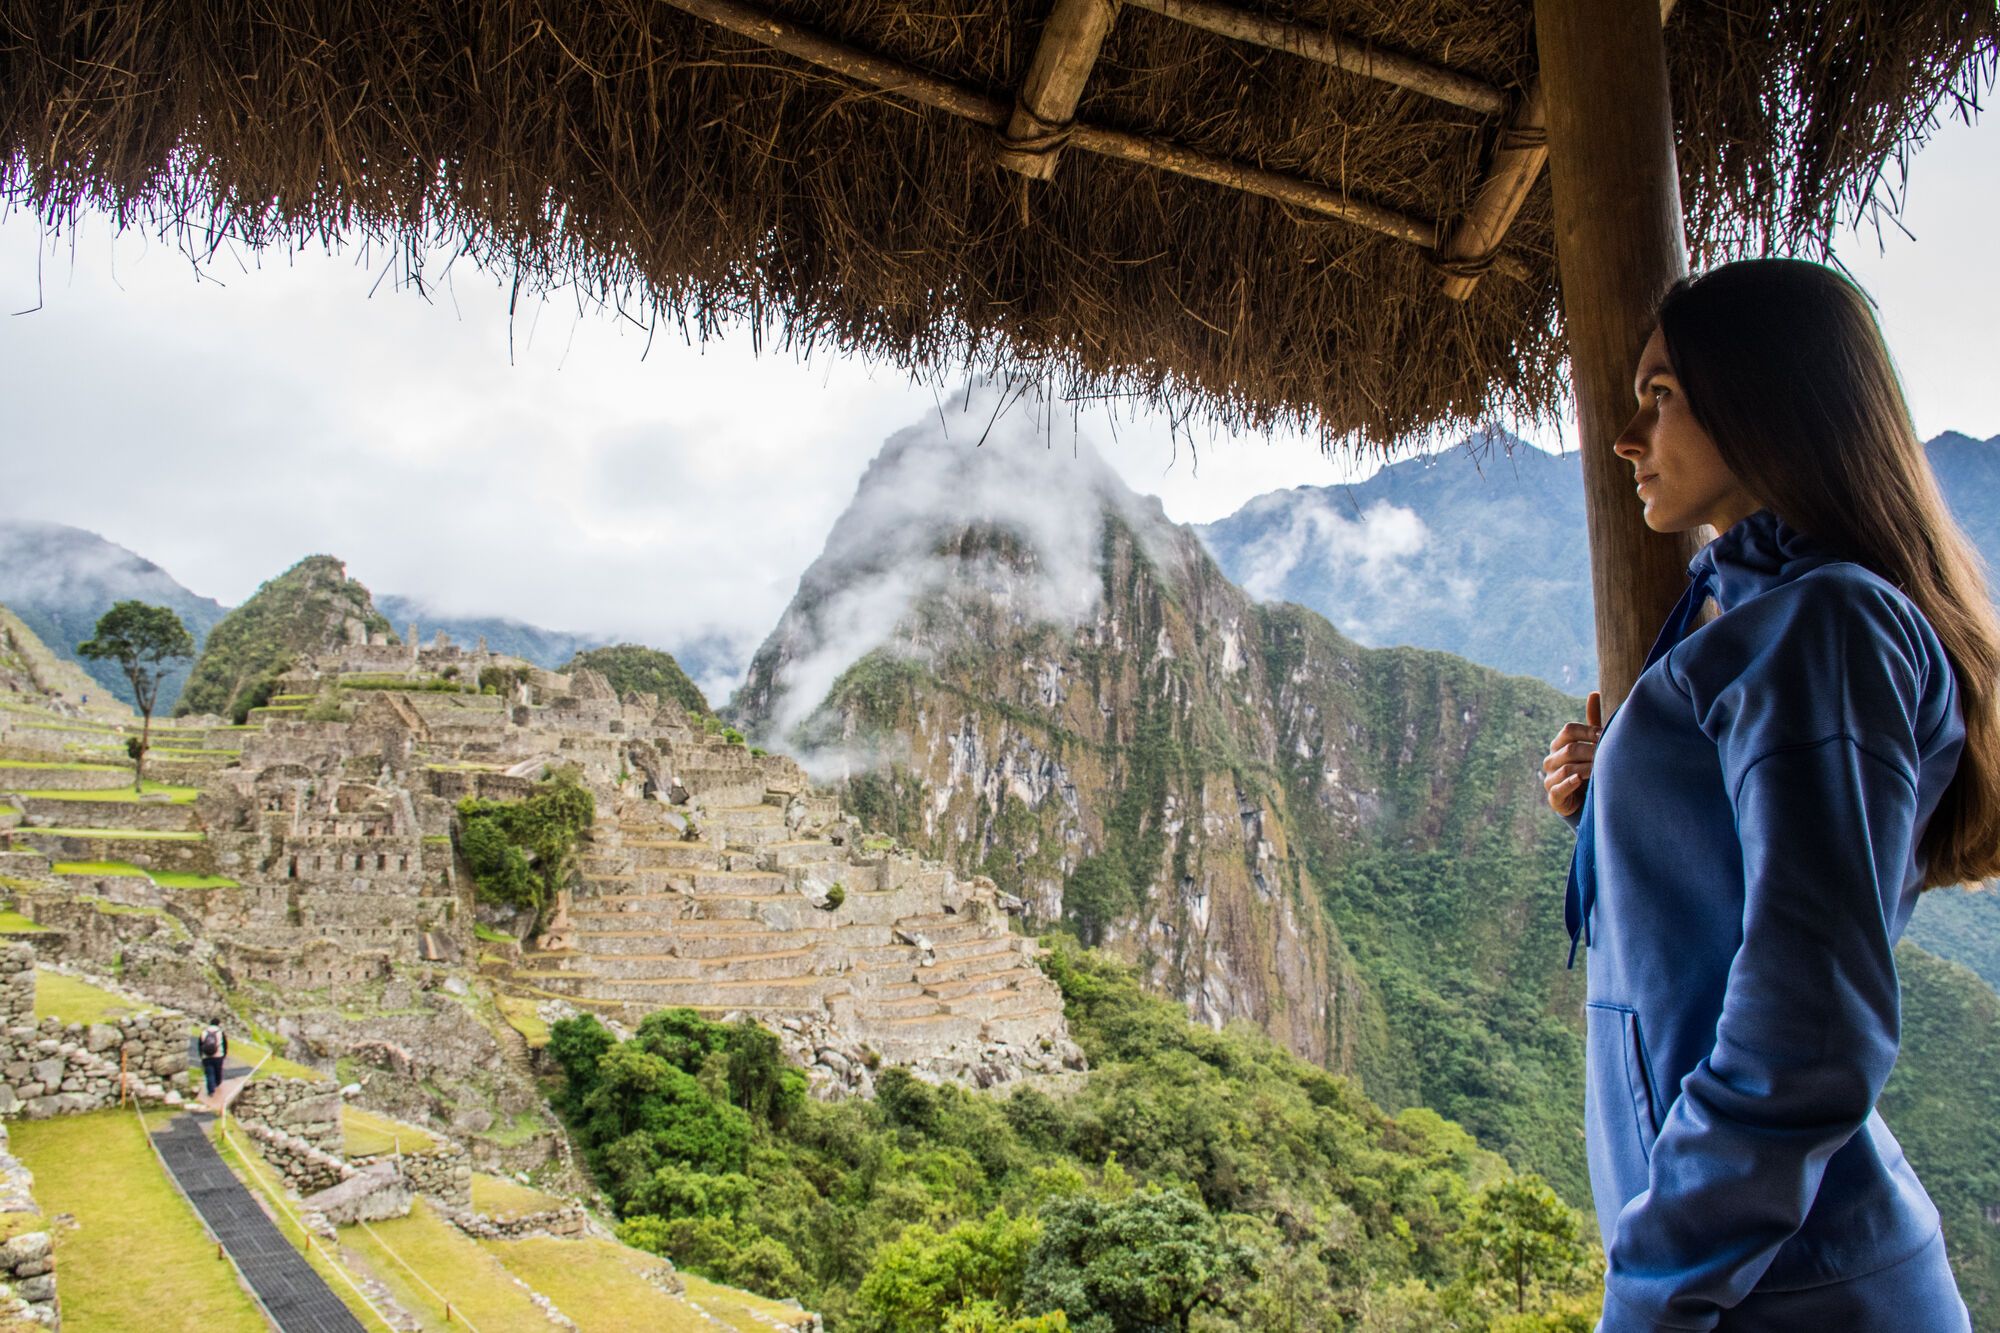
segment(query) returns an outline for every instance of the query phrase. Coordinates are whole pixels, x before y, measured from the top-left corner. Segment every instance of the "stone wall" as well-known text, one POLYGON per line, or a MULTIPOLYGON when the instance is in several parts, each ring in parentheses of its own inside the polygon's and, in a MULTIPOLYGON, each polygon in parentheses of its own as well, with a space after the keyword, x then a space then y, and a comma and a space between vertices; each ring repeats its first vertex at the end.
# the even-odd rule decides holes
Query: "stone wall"
POLYGON ((5 1126, 0 1123, 0 1234, 10 1237, 0 1247, 0 1319, 17 1319, 59 1330, 61 1324, 51 1235, 42 1223, 41 1212, 32 1198, 33 1175, 12 1155, 5 1126))
POLYGON ((447 1204, 439 1204, 438 1212, 464 1233, 480 1239, 515 1239, 538 1236, 581 1238, 595 1235, 610 1236, 602 1227, 592 1221, 586 1209, 580 1203, 525 1215, 494 1218, 447 1204))
POLYGON ((389 1153, 349 1158, 349 1165, 357 1169, 385 1161, 398 1164, 403 1177, 416 1193, 460 1209, 470 1209, 472 1169, 469 1156, 463 1146, 449 1140, 437 1139, 437 1147, 430 1152, 397 1154, 389 1153))
POLYGON ((340 1158, 322 1150, 300 1136, 275 1129, 266 1124, 241 1121, 245 1132, 256 1145, 261 1156, 282 1175, 288 1187, 305 1196, 330 1188, 351 1177, 355 1171, 340 1158))
POLYGON ((23 1114, 33 1119, 94 1109, 118 1103, 122 1076, 131 1094, 143 1102, 179 1102, 175 1083, 188 1087, 187 1041, 193 1026, 184 1014, 165 1012, 123 1017, 104 1024, 64 1024, 54 1018, 34 1020, 34 950, 25 944, 0 944, 0 1006, 4 1006, 6 1024, 0 1031, 0 1116, 23 1114))
POLYGON ((337 1084, 331 1081, 313 1082, 284 1078, 269 1078, 245 1084, 230 1108, 235 1117, 248 1128, 253 1126, 293 1137, 317 1151, 338 1157, 342 1150, 341 1103, 337 1084))

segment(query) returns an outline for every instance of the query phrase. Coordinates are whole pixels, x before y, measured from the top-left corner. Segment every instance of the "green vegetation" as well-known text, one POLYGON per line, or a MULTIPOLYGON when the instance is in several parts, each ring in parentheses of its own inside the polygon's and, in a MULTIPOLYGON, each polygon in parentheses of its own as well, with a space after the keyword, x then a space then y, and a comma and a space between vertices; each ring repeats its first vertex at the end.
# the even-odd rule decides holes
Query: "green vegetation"
POLYGON ((195 831, 158 831, 112 828, 98 828, 52 827, 33 830, 39 834, 90 839, 195 842, 204 841, 207 834, 195 831))
POLYGON ((491 1217, 517 1217, 566 1207, 566 1201, 514 1181, 476 1171, 472 1177, 471 1190, 473 1211, 491 1217))
POLYGON ((45 933, 49 928, 40 925, 19 913, 11 910, 0 911, 0 934, 22 934, 45 933))
POLYGON ((1907 929, 1906 938, 1936 955, 1971 969, 1996 989, 2000 991, 2000 893, 1987 886, 1971 888, 1940 888, 1923 893, 1907 929))
POLYGON ((573 770, 564 769, 541 781, 527 798, 509 803, 469 798, 460 802, 460 848, 483 898, 540 911, 557 893, 573 868, 578 840, 594 819, 595 801, 573 770))
POLYGON ((69 802, 139 803, 144 796, 166 797, 169 804, 192 804, 199 795, 199 788, 165 784, 146 780, 140 786, 103 789, 66 789, 24 790, 17 793, 24 799, 69 802))
POLYGON ((495 1002, 504 1021, 518 1033, 531 1048, 539 1049, 548 1045, 550 1038, 550 1028, 537 1012, 533 1001, 510 996, 497 996, 495 1002))
POLYGON ((330 555, 310 556, 269 582, 212 628, 177 704, 176 714, 217 713, 243 724, 251 709, 268 704, 277 690, 277 679, 298 655, 322 651, 339 643, 345 622, 358 620, 368 632, 393 636, 389 622, 375 611, 366 587, 346 577, 343 565, 330 555))
POLYGON ((146 1126, 128 1110, 103 1111, 11 1125, 11 1150, 34 1172, 36 1201, 51 1214, 72 1214, 76 1224, 52 1227, 65 1325, 79 1329, 144 1329, 167 1333, 264 1333, 268 1325, 225 1261, 220 1261, 199 1220, 161 1168, 146 1137, 146 1126), (135 1281, 134 1256, 144 1255, 143 1281, 135 1281))
POLYGON ((483 941, 494 943, 519 944, 518 938, 480 922, 474 924, 474 933, 476 938, 483 941))
POLYGON ((12 759, 0 759, 0 770, 72 771, 129 773, 133 771, 128 765, 84 762, 33 761, 12 759))
POLYGON ((551 1325, 525 1289, 513 1282, 494 1255, 439 1217, 420 1199, 407 1217, 343 1229, 341 1245, 356 1252, 389 1287, 398 1303, 422 1319, 426 1328, 444 1329, 468 1321, 484 1333, 545 1333, 551 1325), (448 1301, 456 1321, 448 1325, 444 1305, 448 1301), (423 1276, 423 1283, 412 1277, 411 1268, 423 1276))
POLYGON ((110 861, 97 861, 75 862, 60 861, 52 863, 52 872, 58 875, 105 877, 148 877, 148 872, 130 863, 110 861))
POLYGON ((238 882, 226 876, 170 871, 150 871, 150 877, 159 887, 182 889, 232 889, 240 887, 238 882))
POLYGON ((279 1077, 315 1081, 323 1079, 325 1075, 311 1068, 276 1054, 272 1046, 254 1037, 230 1033, 230 1055, 233 1061, 240 1061, 254 1070, 253 1078, 259 1081, 269 1078, 279 1077))
POLYGON ((346 1154, 351 1157, 397 1152, 405 1154, 422 1154, 436 1149, 436 1140, 419 1128, 398 1122, 348 1103, 341 1108, 343 1136, 346 1154))
POLYGON ((64 973, 38 968, 35 1013, 37 1019, 54 1018, 65 1023, 93 1024, 119 1017, 151 1012, 152 1006, 128 998, 64 973))
POLYGON ((1958 1282, 1976 1328, 2000 1328, 2000 1232, 1985 1219, 1984 1208, 2000 1200, 2000 1123, 1987 1110, 2000 1104, 2000 996, 1968 968, 1936 957, 1906 940, 1897 950, 1896 961, 1902 984, 1902 1041, 1898 1061, 1878 1107, 1940 1211, 1958 1282))
POLYGON ((137 778, 143 780, 145 756, 150 742, 151 724, 162 679, 176 665, 194 657, 195 642, 178 616, 169 608, 126 599, 118 602, 98 620, 93 637, 77 645, 76 651, 81 658, 114 663, 128 683, 142 716, 142 732, 131 744, 137 778))
POLYGON ((1173 1328, 1194 1311, 1207 1331, 1341 1328, 1356 1310, 1386 1301, 1441 1317, 1394 1327, 1491 1330, 1523 1304, 1533 1322, 1509 1327, 1555 1329, 1595 1298, 1590 1258, 1562 1249, 1580 1234, 1579 1219, 1558 1203, 1540 1217, 1550 1258, 1518 1272, 1490 1261, 1512 1243, 1495 1218, 1515 1219, 1498 1192, 1524 1179, 1536 1199, 1554 1198, 1532 1178, 1516 1178, 1454 1125, 1421 1108, 1391 1118, 1345 1080, 1296 1059, 1257 1032, 1198 1028, 1177 1005, 1144 995, 1131 969, 1058 940, 1048 962, 1094 1070, 1063 1098, 1030 1086, 1003 1100, 922 1082, 900 1067, 880 1071, 875 1101, 807 1102, 768 1034, 749 1025, 716 1025, 687 1010, 654 1013, 622 1044, 590 1017, 555 1023, 549 1050, 566 1075, 556 1102, 621 1216, 621 1238, 672 1257, 683 1270, 772 1294, 796 1295, 841 1331, 1068 1328, 1104 1333, 1173 1328), (1067 1306, 1067 1325, 1043 1318, 1067 1306))
POLYGON ((664 700, 673 700, 689 713, 698 717, 712 716, 713 711, 699 689, 670 654, 637 644, 622 644, 578 653, 562 670, 567 674, 586 668, 600 672, 621 697, 628 691, 656 695, 664 700))

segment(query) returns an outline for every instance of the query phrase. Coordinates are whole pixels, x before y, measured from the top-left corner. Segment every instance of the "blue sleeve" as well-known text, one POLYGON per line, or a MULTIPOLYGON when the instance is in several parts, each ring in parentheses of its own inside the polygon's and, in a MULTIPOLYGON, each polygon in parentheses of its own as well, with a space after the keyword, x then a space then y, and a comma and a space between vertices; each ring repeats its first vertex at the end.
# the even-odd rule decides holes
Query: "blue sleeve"
POLYGON ((1602 1331, 1709 1330, 1756 1285, 1780 1249, 1803 1225, 1829 1160, 1867 1119, 1896 1059, 1900 997, 1891 934, 1915 835, 1919 744, 1913 726, 1924 673, 1908 653, 1915 641, 1892 625, 1856 623, 1851 605, 1840 612, 1811 608, 1722 690, 1690 694, 1716 742, 1744 856, 1743 939, 1731 966, 1713 1049, 1684 1080, 1665 1117, 1650 1160, 1649 1187, 1620 1212, 1609 1257, 1602 1331))

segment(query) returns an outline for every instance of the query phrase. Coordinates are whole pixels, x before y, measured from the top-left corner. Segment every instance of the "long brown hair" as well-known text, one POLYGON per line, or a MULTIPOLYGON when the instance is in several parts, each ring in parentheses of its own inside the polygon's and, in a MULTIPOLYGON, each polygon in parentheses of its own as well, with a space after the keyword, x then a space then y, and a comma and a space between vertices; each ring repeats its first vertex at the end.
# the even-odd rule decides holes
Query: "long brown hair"
POLYGON ((1982 880, 2000 874, 2000 629, 1979 556, 1951 517, 1924 452, 1868 296, 1833 269, 1800 260, 1758 259, 1727 264, 1676 284, 1659 305, 1658 322, 1688 407, 1738 481, 1783 521, 1897 585, 1932 624, 1954 668, 1967 734, 1959 767, 1924 835, 1925 887, 1982 880))

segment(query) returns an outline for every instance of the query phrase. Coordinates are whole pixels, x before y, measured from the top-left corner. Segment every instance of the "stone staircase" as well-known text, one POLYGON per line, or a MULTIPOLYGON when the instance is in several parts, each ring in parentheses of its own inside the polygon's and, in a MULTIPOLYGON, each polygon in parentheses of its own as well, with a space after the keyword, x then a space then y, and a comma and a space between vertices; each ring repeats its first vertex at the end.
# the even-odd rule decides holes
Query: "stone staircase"
MULTIPOLYGON (((518 995, 566 1001, 632 1024, 656 1009, 687 1006, 712 1017, 743 1014, 782 1031, 821 1032, 877 1059, 962 1076, 960 1066, 996 1051, 1012 1053, 1014 1071, 1075 1057, 1063 1024, 1059 994, 1037 965, 1034 941, 1011 932, 989 883, 961 881, 947 868, 897 853, 867 853, 855 846, 850 825, 820 835, 811 831, 832 803, 803 811, 797 794, 773 791, 760 801, 700 805, 686 830, 658 803, 627 802, 592 829, 582 859, 583 887, 570 906, 558 947, 528 951, 504 980, 518 995)), ((719 767, 708 797, 740 796, 750 771, 719 767)))

